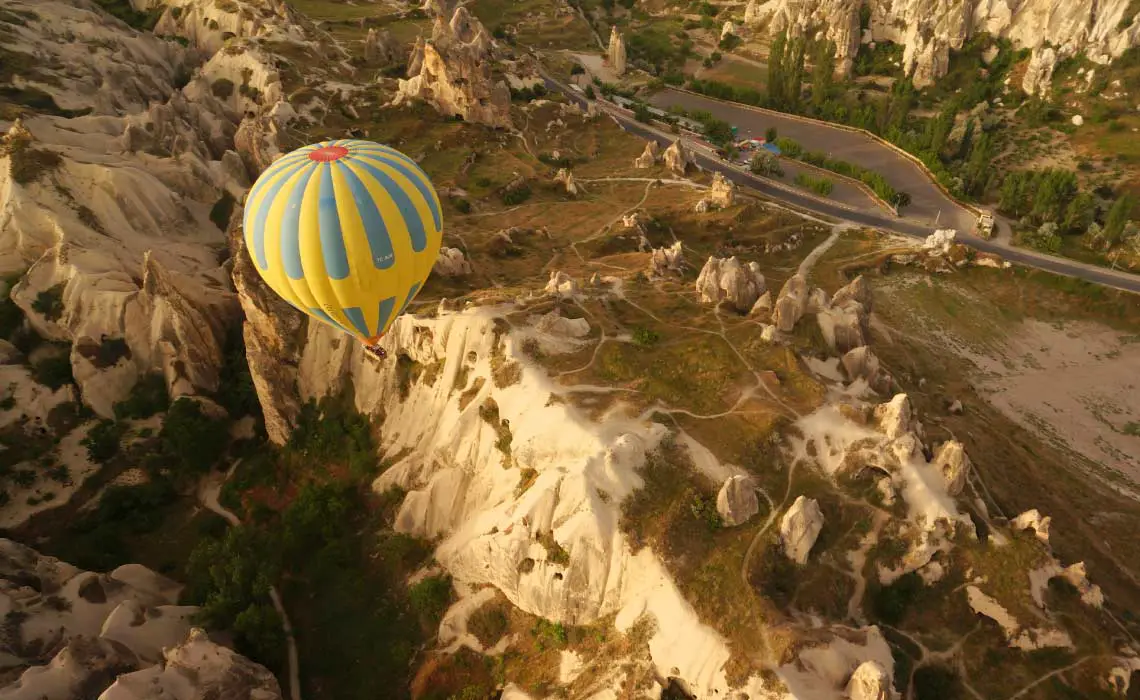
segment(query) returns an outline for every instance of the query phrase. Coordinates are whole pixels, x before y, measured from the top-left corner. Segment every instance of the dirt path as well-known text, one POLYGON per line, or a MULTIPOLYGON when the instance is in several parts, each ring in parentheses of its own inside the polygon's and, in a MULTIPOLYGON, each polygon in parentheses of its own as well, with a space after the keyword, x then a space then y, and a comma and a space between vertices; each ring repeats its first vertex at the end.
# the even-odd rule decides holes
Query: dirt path
MULTIPOLYGON (((299 668, 299 656, 292 626, 276 586, 271 586, 269 592, 272 603, 282 622, 282 629, 286 638, 289 670, 289 688, 291 700, 301 700, 299 668)), ((240 526, 241 522, 236 514, 222 506, 218 500, 221 489, 240 464, 238 459, 225 474, 220 476, 215 471, 199 484, 198 499, 203 506, 226 520, 232 526, 240 526)))

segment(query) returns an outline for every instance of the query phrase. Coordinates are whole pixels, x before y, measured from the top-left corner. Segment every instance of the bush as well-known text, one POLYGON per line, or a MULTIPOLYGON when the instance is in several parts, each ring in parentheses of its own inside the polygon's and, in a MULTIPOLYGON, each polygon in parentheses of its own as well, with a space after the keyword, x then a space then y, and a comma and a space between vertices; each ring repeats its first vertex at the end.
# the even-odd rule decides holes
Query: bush
POLYGON ((1049 253, 1058 253, 1062 245, 1062 239, 1058 232, 1059 226, 1054 222, 1048 222, 1035 229, 1031 229, 1022 233, 1021 241, 1032 248, 1049 253))
POLYGON ((456 198, 451 200, 454 207, 462 214, 466 214, 471 213, 472 207, 468 200, 461 198, 456 198))
POLYGON ((962 691, 957 674, 949 668, 942 666, 923 666, 915 671, 913 675, 913 684, 916 697, 925 700, 954 700, 962 696, 962 691))
POLYGON ((261 407, 248 365, 242 330, 239 326, 230 329, 226 337, 223 362, 220 375, 219 388, 216 398, 232 418, 249 415, 261 417, 261 407))
POLYGON ((489 648, 499 641, 509 628, 509 620, 504 606, 491 602, 483 605, 468 617, 467 628, 479 641, 485 648, 489 648))
POLYGON ((96 3, 113 16, 121 20, 136 30, 147 32, 153 30, 163 13, 166 5, 159 5, 146 12, 136 10, 129 0, 96 0, 96 3))
POLYGON ((58 353, 41 360, 32 366, 32 375, 36 382, 55 390, 74 382, 70 358, 68 353, 58 353))
POLYGON ((160 435, 166 455, 178 462, 183 471, 192 474, 201 474, 212 468, 226 449, 228 438, 226 421, 206 416, 198 402, 187 398, 180 398, 172 404, 164 419, 160 435))
POLYGON ((896 625, 901 622, 915 597, 924 586, 918 573, 911 572, 902 576, 890 585, 881 587, 872 596, 872 609, 877 618, 890 625, 896 625))
POLYGON ((169 405, 169 399, 164 378, 159 374, 147 374, 140 378, 133 387, 128 398, 115 404, 113 408, 116 418, 120 420, 132 419, 144 419, 166 410, 169 405))
POLYGON ((638 122, 648 123, 652 122, 654 118, 652 113, 651 113, 646 105, 639 103, 635 104, 633 109, 634 117, 638 122))
POLYGON ((505 191, 501 197, 503 203, 508 206, 512 206, 520 204, 529 199, 532 193, 530 187, 525 183, 511 189, 505 191))
POLYGON ((640 327, 633 332, 632 338, 634 343, 641 346, 646 347, 654 345, 661 339, 657 332, 646 328, 640 327))
POLYGON ((368 418, 358 413, 344 398, 330 398, 322 399, 319 404, 311 401, 303 406, 294 431, 287 446, 287 452, 324 464, 343 463, 353 475, 364 477, 372 476, 379 471, 376 448, 368 418))
POLYGON ((102 420, 91 428, 81 444, 86 447, 90 461, 98 463, 105 463, 119 451, 121 439, 124 431, 121 425, 111 420, 102 420))
POLYGON ((212 83, 211 87, 211 91, 214 96, 219 98, 225 100, 232 96, 234 89, 234 83, 228 79, 220 78, 212 83))
POLYGON ((775 177, 782 177, 784 173, 777 157, 770 152, 764 151, 753 156, 750 163, 750 169, 753 173, 764 176, 775 177))
POLYGON ((452 588, 450 576, 442 575, 436 575, 424 579, 409 588, 408 593, 413 608, 430 627, 437 627, 452 599, 452 588))
POLYGON ((780 137, 775 140, 775 145, 779 148, 782 154, 791 158, 797 158, 804 153, 803 147, 796 141, 787 137, 780 137))
POLYGON ((825 178, 812 176, 805 173, 801 173, 795 177, 794 182, 800 186, 813 191, 823 196, 829 196, 833 189, 833 182, 825 178))
POLYGON ((49 321, 56 321, 61 317, 64 309, 62 297, 65 284, 57 284, 37 294, 37 296, 32 305, 33 310, 42 315, 49 321))
POLYGON ((575 64, 571 69, 571 75, 585 74, 585 69, 579 64, 575 64))

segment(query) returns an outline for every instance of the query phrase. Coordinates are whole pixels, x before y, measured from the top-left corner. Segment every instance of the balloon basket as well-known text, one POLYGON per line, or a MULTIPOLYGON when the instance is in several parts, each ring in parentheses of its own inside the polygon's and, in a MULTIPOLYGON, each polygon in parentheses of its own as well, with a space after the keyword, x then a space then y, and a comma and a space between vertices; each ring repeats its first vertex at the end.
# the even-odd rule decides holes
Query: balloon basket
POLYGON ((366 352, 375 359, 382 360, 386 358, 387 354, 385 350, 378 346, 363 346, 366 352))

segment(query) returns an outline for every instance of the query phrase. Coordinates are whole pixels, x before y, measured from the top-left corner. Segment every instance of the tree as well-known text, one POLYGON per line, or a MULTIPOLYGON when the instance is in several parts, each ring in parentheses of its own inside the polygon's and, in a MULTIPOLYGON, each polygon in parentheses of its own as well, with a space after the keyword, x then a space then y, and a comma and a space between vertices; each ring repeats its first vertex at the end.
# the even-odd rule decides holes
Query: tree
POLYGON ((886 112, 882 131, 888 134, 900 134, 916 101, 916 91, 911 79, 907 78, 896 82, 892 89, 890 101, 886 112))
POLYGON ((768 128, 765 133, 765 138, 767 143, 775 143, 778 137, 778 133, 777 128, 773 126, 768 128))
POLYGON ((773 154, 765 150, 757 153, 752 158, 750 164, 750 169, 753 173, 764 176, 774 177, 782 177, 784 173, 777 157, 773 154))
POLYGON ((783 106, 785 74, 784 62, 787 50, 787 37, 786 32, 780 32, 773 40, 770 50, 768 62, 768 93, 771 106, 778 109, 783 106))
POLYGON ((935 119, 928 123, 928 149, 936 156, 940 155, 953 128, 958 108, 956 100, 950 100, 935 119))
POLYGON ((1126 194, 1117 199, 1110 210, 1106 218, 1104 228, 1104 237, 1107 247, 1111 247, 1120 241, 1122 237, 1132 211, 1135 206, 1135 201, 1132 196, 1126 194))
POLYGON ((164 449, 168 456, 178 461, 186 472, 201 473, 207 471, 215 464, 225 450, 228 442, 228 434, 225 421, 206 415, 198 402, 188 398, 181 398, 172 404, 164 419, 160 435, 164 449))
POLYGON ((969 194, 975 196, 981 196, 985 194, 984 189, 989 176, 992 172, 990 166, 992 147, 992 137, 990 133, 984 132, 970 147, 969 159, 963 173, 963 189, 969 194))
POLYGON ((633 111, 634 113, 634 117, 638 122, 649 123, 653 120, 653 114, 651 113, 646 105, 639 103, 634 105, 633 111))
POLYGON ((1086 192, 1080 192, 1070 201, 1066 209, 1063 225, 1065 231, 1074 233, 1086 231, 1094 221, 1096 213, 1096 200, 1092 195, 1086 192))
POLYGON ((973 144, 973 140, 976 129, 976 121, 971 117, 967 122, 963 136, 954 159, 961 160, 965 160, 970 153, 973 144))
POLYGON ((836 47, 834 42, 828 41, 819 44, 813 59, 812 92, 811 97, 812 107, 817 114, 821 114, 831 97, 833 90, 836 67, 836 47))
POLYGON ((806 41, 801 37, 797 37, 792 43, 791 51, 790 68, 784 87, 785 92, 784 101, 787 109, 792 112, 800 111, 805 70, 806 41))
POLYGON ((1036 249, 1050 253, 1055 253, 1059 251, 1062 243, 1061 237, 1058 232, 1060 227, 1054 222, 1050 221, 1043 224, 1035 230, 1026 231, 1022 236, 1023 242, 1036 249))

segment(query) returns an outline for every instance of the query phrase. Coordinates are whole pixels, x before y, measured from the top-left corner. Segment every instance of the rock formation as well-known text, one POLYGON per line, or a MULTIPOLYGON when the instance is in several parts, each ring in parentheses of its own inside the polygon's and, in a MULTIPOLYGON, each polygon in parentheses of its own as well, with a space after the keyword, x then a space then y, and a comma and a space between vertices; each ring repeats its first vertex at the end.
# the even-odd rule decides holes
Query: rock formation
POLYGON ((1022 84, 1022 88, 1028 95, 1036 95, 1045 93, 1051 85, 1052 77, 1058 61, 1058 52, 1050 46, 1040 46, 1033 50, 1022 84))
POLYGON ((544 290, 546 294, 566 298, 571 297, 578 292, 578 286, 576 281, 564 272, 560 271, 552 271, 548 282, 544 290))
POLYGON ((724 525, 730 527, 743 524, 753 517, 759 510, 759 502, 756 492, 756 486, 752 478, 744 475, 737 475, 726 480, 718 493, 717 500, 717 510, 720 515, 724 525))
POLYGON ((681 273, 684 268, 682 241, 677 241, 672 245, 666 248, 656 248, 651 251, 648 272, 649 276, 659 278, 681 273))
POLYGON ((736 31, 732 21, 725 21, 722 27, 720 34, 720 40, 723 41, 726 37, 730 36, 735 35, 736 31))
POLYGON ((761 8, 761 4, 759 0, 748 0, 745 11, 744 18, 745 25, 749 27, 756 25, 760 20, 763 15, 761 8))
POLYGON ((912 409, 907 395, 901 393, 896 395, 888 402, 877 406, 873 412, 880 429, 888 439, 897 439, 912 431, 913 425, 912 409))
POLYGON ((787 31, 794 37, 822 27, 820 38, 834 41, 837 47, 837 65, 841 73, 850 74, 860 43, 891 41, 904 47, 903 70, 913 73, 916 85, 923 88, 944 75, 949 65, 949 51, 961 49, 967 41, 984 32, 998 38, 1008 38, 1016 48, 1035 49, 1023 86, 1029 94, 1037 94, 1048 84, 1055 66, 1061 59, 1082 54, 1102 66, 1140 43, 1140 22, 1136 22, 1138 9, 1127 0, 1075 0, 1059 4, 1052 0, 1029 0, 1012 4, 990 0, 948 3, 937 0, 873 0, 869 3, 870 21, 866 33, 860 29, 860 0, 772 0, 763 4, 748 3, 744 21, 752 27, 768 22, 772 34, 787 31))
POLYGON ((567 168, 560 168, 556 174, 554 182, 562 185, 568 195, 575 197, 585 192, 584 189, 576 181, 572 173, 567 168))
POLYGON ((817 321, 824 339, 832 349, 844 354, 855 348, 866 345, 869 334, 869 315, 871 308, 871 292, 865 280, 861 275, 837 292, 830 302, 817 311, 817 321))
POLYGON ((387 64, 395 60, 398 48, 398 43, 386 29, 378 31, 374 28, 370 28, 364 40, 364 56, 367 61, 387 64))
POLYGON ((798 273, 787 280, 781 289, 776 301, 772 319, 777 329, 782 332, 789 333, 793 331, 796 324, 806 311, 808 292, 806 280, 798 273))
POLYGON ((191 628, 191 618, 197 607, 176 605, 180 586, 142 566, 128 563, 106 575, 86 572, 8 540, 0 539, 0 597, 10 617, 6 650, 9 673, 27 667, 15 681, 0 690, 0 696, 11 699, 49 697, 55 700, 81 700, 98 696, 104 700, 144 700, 157 697, 182 698, 223 697, 232 692, 260 700, 282 700, 277 681, 268 670, 209 640, 202 631, 191 628), (167 682, 154 681, 166 676, 167 682))
POLYGON ((664 151, 663 158, 664 163, 667 168, 674 173, 680 176, 684 175, 691 162, 687 150, 679 138, 664 151))
POLYGON ((867 382, 868 387, 880 395, 890 394, 893 384, 893 379, 890 374, 884 371, 880 365, 879 359, 869 347, 864 346, 852 349, 842 356, 841 363, 847 376, 850 381, 861 379, 867 382))
POLYGON ((1043 517, 1037 509, 1031 509, 1020 514, 1013 519, 1010 523, 1011 529, 1016 530, 1032 529, 1039 540, 1046 544, 1049 544, 1049 531, 1051 523, 1051 519, 1048 515, 1043 517))
POLYGON ((460 249, 447 247, 442 247, 436 262, 433 267, 433 273, 445 277, 456 277, 469 275, 472 271, 471 265, 460 249))
POLYGON ((934 456, 932 463, 940 472, 946 484, 947 493, 952 496, 960 495, 967 481, 971 467, 971 463, 962 444, 956 440, 948 440, 940 446, 934 456))
POLYGON ((773 301, 771 291, 767 289, 760 297, 753 306, 749 313, 754 315, 757 314, 770 313, 773 308, 773 301))
POLYGON ((647 141, 643 154, 634 160, 634 167, 640 169, 651 168, 660 160, 661 156, 659 147, 656 141, 647 141))
POLYGON ((875 661, 865 661, 857 667, 846 685, 847 699, 852 700, 894 700, 895 696, 893 689, 891 677, 881 665, 875 661))
POLYGON ((816 500, 800 495, 783 517, 780 524, 780 536, 784 551, 787 557, 799 565, 806 564, 810 552, 823 526, 823 515, 816 500))
POLYGON ((765 280, 757 263, 751 262, 746 265, 734 257, 726 259, 710 256, 700 273, 696 282, 696 289, 700 296, 702 303, 717 304, 727 300, 739 313, 748 313, 766 288, 765 280))
POLYGON ((728 180, 718 171, 714 175, 708 194, 708 198, 711 204, 719 208, 726 208, 731 207, 735 203, 736 189, 736 184, 728 180))
POLYGON ((505 82, 492 80, 490 45, 483 38, 486 33, 480 22, 460 5, 449 25, 438 18, 433 30, 433 38, 421 46, 418 41, 409 60, 409 79, 400 81, 392 104, 399 105, 418 100, 425 101, 442 114, 461 117, 467 121, 497 128, 510 128, 510 92, 505 82), (470 38, 466 41, 456 34, 456 30, 470 38))
POLYGON ((924 239, 922 246, 923 250, 939 254, 947 254, 954 245, 957 234, 956 229, 939 229, 924 239))
POLYGON ((624 75, 626 68, 626 47, 624 37, 618 30, 616 25, 612 27, 607 52, 607 60, 613 72, 618 76, 624 75))

